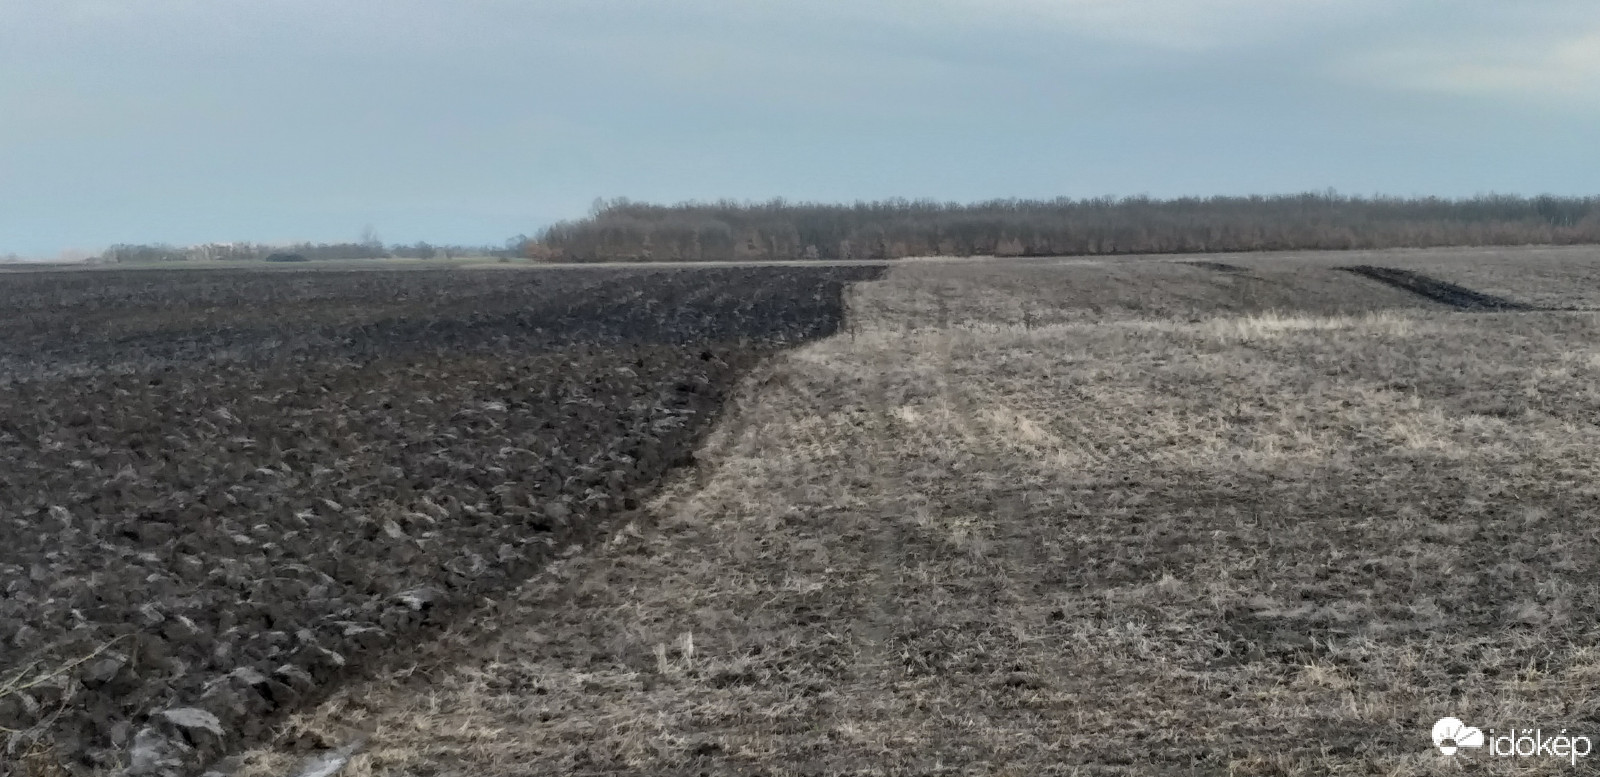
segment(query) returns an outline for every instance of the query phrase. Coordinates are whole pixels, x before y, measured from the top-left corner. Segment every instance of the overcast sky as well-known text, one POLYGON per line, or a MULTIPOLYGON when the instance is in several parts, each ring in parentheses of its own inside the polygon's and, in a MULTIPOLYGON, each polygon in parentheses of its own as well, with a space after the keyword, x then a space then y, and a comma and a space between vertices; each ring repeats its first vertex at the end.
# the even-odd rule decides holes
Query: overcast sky
POLYGON ((0 254, 44 255, 119 242, 354 240, 369 223, 388 241, 494 243, 585 212, 596 196, 662 201, 728 198, 830 200, 1280 193, 1334 188, 1352 194, 1600 193, 1600 8, 1595 0, 785 0, 0 0, 0 254))

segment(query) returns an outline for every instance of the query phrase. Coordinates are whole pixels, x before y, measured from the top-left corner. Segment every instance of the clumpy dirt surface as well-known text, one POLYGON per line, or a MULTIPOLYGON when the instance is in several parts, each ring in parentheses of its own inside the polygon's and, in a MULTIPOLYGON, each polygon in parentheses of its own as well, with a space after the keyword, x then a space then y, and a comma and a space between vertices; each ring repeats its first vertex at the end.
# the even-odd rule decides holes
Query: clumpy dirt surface
POLYGON ((343 679, 404 656, 409 644, 600 535, 613 517, 630 515, 668 469, 687 462, 734 383, 754 364, 787 345, 829 334, 841 323, 843 284, 877 274, 876 268, 782 268, 679 270, 246 272, 227 271, 16 273, 0 280, 0 546, 0 775, 181 771, 262 736, 272 721, 323 697, 343 679))

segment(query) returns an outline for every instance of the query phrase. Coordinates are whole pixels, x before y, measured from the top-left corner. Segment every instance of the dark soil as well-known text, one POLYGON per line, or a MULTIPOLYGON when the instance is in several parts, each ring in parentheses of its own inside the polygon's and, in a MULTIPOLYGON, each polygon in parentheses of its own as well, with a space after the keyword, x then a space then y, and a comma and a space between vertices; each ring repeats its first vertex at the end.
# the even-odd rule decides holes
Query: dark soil
POLYGON ((336 682, 397 654, 482 600, 505 591, 571 545, 588 541, 638 505, 671 467, 688 462, 729 391, 746 370, 778 348, 834 332, 842 319, 841 287, 879 272, 874 268, 771 268, 699 270, 445 271, 174 271, 34 273, 0 277, 0 503, 0 774, 101 772, 131 765, 150 771, 185 770, 222 750, 259 739, 275 718, 323 697, 336 682))
POLYGON ((1182 264, 1220 272, 1235 273, 1249 273, 1248 269, 1243 267, 1222 262, 1212 261, 1184 261, 1182 264))
POLYGON ((1427 299, 1462 310, 1481 311, 1536 310, 1536 307, 1480 292, 1407 270, 1367 265, 1338 268, 1348 272, 1357 274, 1418 295, 1427 299))

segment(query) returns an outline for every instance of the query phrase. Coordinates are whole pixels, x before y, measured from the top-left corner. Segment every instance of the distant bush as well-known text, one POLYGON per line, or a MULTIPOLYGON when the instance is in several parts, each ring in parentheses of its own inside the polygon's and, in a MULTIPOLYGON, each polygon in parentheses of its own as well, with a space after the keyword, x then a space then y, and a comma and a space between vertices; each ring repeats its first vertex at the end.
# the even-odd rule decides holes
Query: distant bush
POLYGON ((108 249, 100 255, 103 261, 121 263, 143 263, 184 261, 191 258, 188 250, 164 244, 142 245, 133 245, 119 244, 108 249))
POLYGON ((301 254, 280 252, 268 255, 264 261, 269 262, 306 262, 310 260, 301 254))
POLYGON ((649 260, 881 259, 920 255, 1089 255, 1532 244, 1600 243, 1600 197, 1526 197, 1491 195, 1465 199, 1349 197, 1330 192, 1275 196, 1156 199, 1141 197, 1114 199, 999 200, 970 204, 898 200, 850 204, 716 202, 664 206, 618 200, 598 202, 588 218, 551 225, 524 251, 572 261, 649 260))

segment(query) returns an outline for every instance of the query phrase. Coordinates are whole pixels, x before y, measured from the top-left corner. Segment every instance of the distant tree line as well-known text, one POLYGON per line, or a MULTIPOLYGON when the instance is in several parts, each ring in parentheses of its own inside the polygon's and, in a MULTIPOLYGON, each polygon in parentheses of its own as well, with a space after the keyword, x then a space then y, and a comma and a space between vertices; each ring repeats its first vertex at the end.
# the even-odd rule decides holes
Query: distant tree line
POLYGON ((519 237, 503 246, 478 246, 438 245, 422 242, 406 245, 396 244, 387 246, 377 242, 267 244, 247 243, 215 243, 186 246, 175 246, 166 244, 114 245, 101 254, 100 261, 119 263, 148 263, 202 261, 299 261, 401 258, 428 259, 474 256, 520 256, 527 239, 519 237))
POLYGON ((1331 192, 1273 196, 1152 199, 1147 197, 1037 200, 996 200, 972 204, 893 200, 847 205, 785 202, 782 198, 763 203, 725 201, 658 206, 619 199, 598 202, 585 219, 556 223, 525 245, 526 256, 577 261, 640 260, 880 259, 922 255, 999 256, 1085 255, 1538 244, 1600 243, 1600 197, 1531 197, 1492 195, 1461 199, 1344 196, 1331 192))

